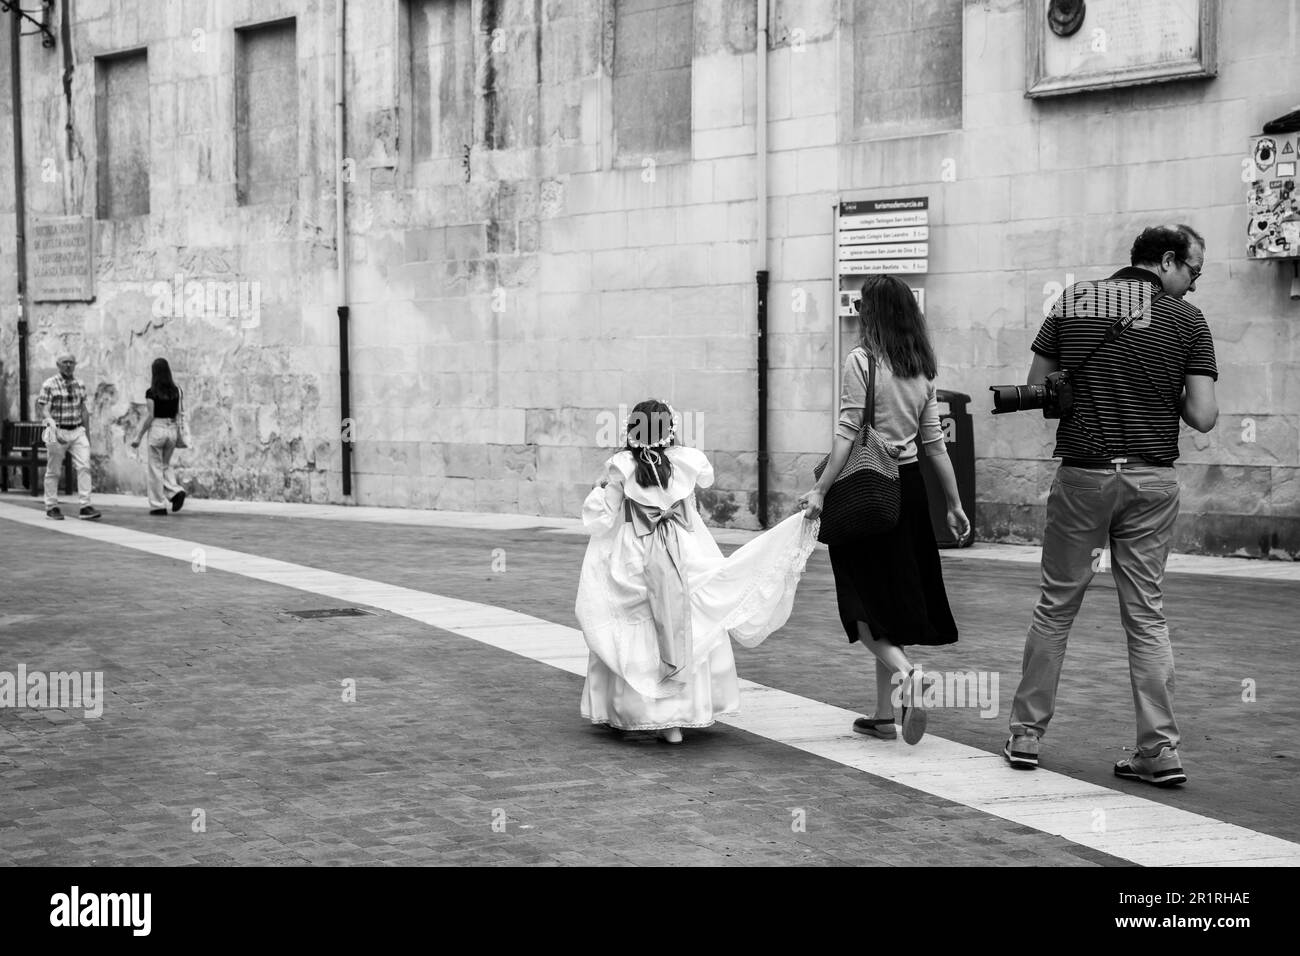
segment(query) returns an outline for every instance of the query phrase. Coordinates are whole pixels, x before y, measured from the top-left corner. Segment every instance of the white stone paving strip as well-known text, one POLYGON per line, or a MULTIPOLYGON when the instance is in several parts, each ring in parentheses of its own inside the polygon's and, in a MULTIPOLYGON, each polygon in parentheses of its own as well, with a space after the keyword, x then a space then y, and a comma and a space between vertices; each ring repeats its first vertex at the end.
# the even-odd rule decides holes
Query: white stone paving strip
MULTIPOLYGON (((188 512, 363 522, 410 526, 499 531, 542 529, 542 533, 576 536, 586 536, 580 519, 507 513, 498 514, 384 507, 189 498, 185 507, 188 512)), ((1300 562, 1274 561, 1194 555, 1171 554, 1167 567, 1170 572, 1300 582, 1300 562)), ((957 561, 984 560, 1039 564, 1042 549, 1037 546, 988 543, 980 543, 964 549, 942 549, 941 558, 957 561)), ((101 507, 147 508, 146 498, 131 495, 97 494, 94 500, 101 507)), ((744 529, 710 528, 712 534, 721 545, 743 545, 759 533, 744 529)))
MULTIPOLYGON (((1218 866, 1300 866, 1300 844, 1045 770, 1014 771, 997 755, 930 735, 918 746, 870 744, 847 729, 858 714, 754 682, 742 681, 742 714, 723 723, 855 769, 1143 865, 1218 866)), ((195 548, 203 548, 206 567, 397 614, 578 675, 586 674, 586 649, 580 631, 512 611, 184 540, 72 519, 50 523, 39 510, 0 503, 0 518, 190 563, 195 548)))

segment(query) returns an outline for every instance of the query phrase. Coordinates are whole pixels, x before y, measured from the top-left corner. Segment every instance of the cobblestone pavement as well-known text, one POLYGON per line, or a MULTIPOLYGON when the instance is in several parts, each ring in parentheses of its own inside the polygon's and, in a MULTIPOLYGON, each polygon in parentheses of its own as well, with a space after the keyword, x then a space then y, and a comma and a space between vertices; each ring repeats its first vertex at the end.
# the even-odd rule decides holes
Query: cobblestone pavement
MULTIPOLYGON (((195 864, 310 863, 1123 865, 1125 861, 722 725, 691 734, 681 748, 589 727, 577 714, 580 678, 393 614, 300 621, 285 612, 330 605, 316 595, 213 570, 199 576, 181 562, 0 519, 0 669, 104 671, 106 698, 102 719, 86 719, 80 711, 0 709, 0 862, 12 864, 195 864), (343 701, 344 681, 355 681, 356 702, 343 701)), ((1132 707, 1113 591, 1101 577, 1076 625, 1062 685, 1060 710, 1044 748, 1045 768, 1293 841, 1300 840, 1295 741, 1300 718, 1294 613, 1300 584, 1170 574, 1166 605, 1174 632, 1188 787, 1167 792, 1114 780, 1109 767, 1132 738, 1132 707), (1242 701, 1244 680, 1255 682, 1256 701, 1242 701)), ((510 609, 569 626, 584 539, 547 529, 482 530, 211 513, 195 502, 179 515, 152 519, 142 507, 101 506, 105 522, 510 609)), ((986 721, 973 708, 932 711, 931 733, 992 752, 1001 745, 1038 573, 1031 565, 947 556, 944 567, 962 635, 960 644, 917 657, 928 670, 985 670, 1001 675, 999 714, 986 721)), ((870 707, 868 655, 839 637, 829 565, 822 550, 813 556, 789 626, 757 650, 737 652, 742 677, 839 707, 870 707)), ((36 507, 13 495, 4 504, 36 507)))

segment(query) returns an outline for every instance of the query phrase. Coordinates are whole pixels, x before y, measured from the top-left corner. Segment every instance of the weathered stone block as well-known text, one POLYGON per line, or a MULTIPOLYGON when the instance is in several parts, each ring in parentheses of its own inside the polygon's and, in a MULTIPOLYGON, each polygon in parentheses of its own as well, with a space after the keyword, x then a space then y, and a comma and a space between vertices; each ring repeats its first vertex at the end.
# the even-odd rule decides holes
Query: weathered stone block
POLYGON ((769 407, 780 415, 790 410, 801 411, 824 411, 829 413, 840 387, 823 369, 798 369, 770 368, 769 373, 769 407))
POLYGON ((715 203, 686 206, 677 211, 676 242, 683 243, 717 242, 729 240, 742 240, 751 238, 750 233, 740 234, 730 233, 728 227, 728 211, 734 208, 733 204, 715 203))
POLYGON ((753 200, 756 194, 755 175, 755 162, 752 156, 719 159, 712 161, 713 181, 711 201, 724 202, 746 199, 753 200))
POLYGON ((442 480, 441 485, 437 490, 435 501, 435 507, 440 510, 465 511, 471 511, 476 510, 475 479, 450 477, 442 480))
POLYGON ((779 273, 789 279, 798 280, 813 280, 830 278, 834 263, 834 248, 832 235, 828 234, 794 237, 782 240, 777 244, 779 273))
POLYGON ((699 130, 732 128, 742 126, 743 75, 739 58, 729 54, 715 56, 696 57, 691 64, 693 94, 690 114, 693 128, 699 130))
POLYGON ((1221 414, 1215 429, 1208 433, 1199 433, 1188 427, 1183 427, 1180 439, 1180 461, 1190 463, 1295 466, 1300 460, 1300 436, 1297 432, 1298 420, 1292 416, 1247 415, 1221 414))
POLYGON ((750 337, 727 336, 729 337, 710 337, 705 340, 706 349, 704 367, 711 369, 736 370, 756 369, 757 357, 757 346, 750 337))
MULTIPOLYGON (((632 247, 640 247, 673 244, 677 239, 677 210, 669 208, 648 208, 629 211, 627 215, 627 240, 625 244, 632 247)), ((685 241, 702 241, 689 239, 685 241)))
POLYGON ((1057 462, 1040 460, 993 458, 977 458, 975 481, 977 502, 987 501, 1015 505, 1045 505, 1057 468, 1057 462))
POLYGON ((475 482, 475 503, 474 510, 492 513, 510 513, 516 510, 518 501, 520 480, 514 477, 498 478, 483 478, 475 482))
POLYGON ((696 130, 692 136, 693 160, 704 160, 753 154, 755 147, 755 134, 752 126, 739 126, 713 130, 696 130))
POLYGON ((1257 515, 1267 513, 1271 484, 1271 469, 1267 467, 1189 464, 1178 468, 1178 475, 1181 486, 1180 509, 1185 514, 1216 513, 1242 515, 1257 515))
MULTIPOLYGON (((836 196, 832 193, 814 191, 806 195, 791 196, 787 201, 787 215, 784 233, 789 236, 830 235, 834 228, 834 211, 836 196)), ((833 168, 830 174, 833 178, 834 172, 833 168)))
POLYGON ((976 508, 976 514, 969 516, 974 524, 976 540, 1016 544, 1041 544, 1045 517, 1045 506, 1007 504, 981 501, 976 508))
MULTIPOLYGON (((618 253, 577 253, 558 255, 539 253, 538 258, 540 292, 586 292, 592 290, 594 274, 600 274, 602 282, 609 283, 611 279, 608 273, 618 253)), ((625 287, 632 286, 611 286, 607 284, 598 288, 625 287)))
MULTIPOLYGON (((771 152, 768 157, 767 172, 769 199, 769 235, 785 235, 785 213, 787 199, 781 198, 797 193, 797 150, 788 150, 781 152, 771 152)), ((746 197, 752 200, 756 197, 746 197)))
POLYGON ((769 361, 772 368, 790 368, 811 369, 830 378, 831 343, 829 335, 818 335, 811 333, 793 333, 773 334, 769 333, 769 361))
POLYGON ((644 249, 636 256, 640 286, 652 288, 702 286, 710 282, 709 269, 708 245, 675 245, 644 249))
POLYGON ((1300 517, 1300 468, 1292 467, 1273 467, 1270 471, 1270 484, 1269 513, 1274 516, 1292 518, 1300 517))

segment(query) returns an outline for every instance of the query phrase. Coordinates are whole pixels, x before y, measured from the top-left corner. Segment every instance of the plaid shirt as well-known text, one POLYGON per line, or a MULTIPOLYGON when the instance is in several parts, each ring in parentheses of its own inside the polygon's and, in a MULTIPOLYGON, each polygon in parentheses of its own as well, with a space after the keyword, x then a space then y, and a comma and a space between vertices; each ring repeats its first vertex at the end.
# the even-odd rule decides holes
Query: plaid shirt
POLYGON ((57 374, 43 382, 38 401, 46 407, 46 413, 60 428, 73 428, 82 424, 81 406, 87 396, 86 388, 79 380, 65 381, 61 375, 57 374))

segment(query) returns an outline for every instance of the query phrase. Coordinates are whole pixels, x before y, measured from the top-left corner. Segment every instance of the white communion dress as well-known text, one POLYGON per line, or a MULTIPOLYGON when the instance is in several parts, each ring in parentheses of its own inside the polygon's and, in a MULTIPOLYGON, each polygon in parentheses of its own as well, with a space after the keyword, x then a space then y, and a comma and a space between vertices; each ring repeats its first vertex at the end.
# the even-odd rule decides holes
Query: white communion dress
POLYGON ((653 730, 677 727, 703 727, 739 711, 739 688, 730 639, 753 648, 788 621, 799 579, 816 542, 817 523, 796 514, 724 557, 696 509, 693 491, 713 485, 714 470, 703 452, 679 445, 664 450, 673 467, 667 487, 643 486, 636 482, 636 463, 629 451, 618 452, 606 462, 607 487, 593 489, 584 503, 583 520, 591 538, 583 563, 575 611, 590 651, 580 713, 593 722, 627 730, 653 730))

